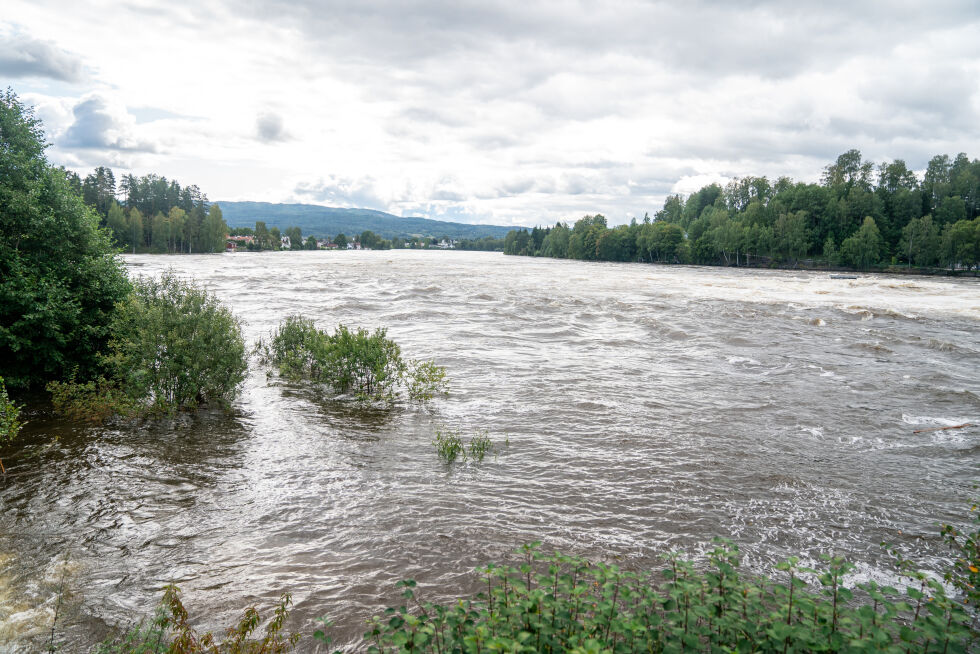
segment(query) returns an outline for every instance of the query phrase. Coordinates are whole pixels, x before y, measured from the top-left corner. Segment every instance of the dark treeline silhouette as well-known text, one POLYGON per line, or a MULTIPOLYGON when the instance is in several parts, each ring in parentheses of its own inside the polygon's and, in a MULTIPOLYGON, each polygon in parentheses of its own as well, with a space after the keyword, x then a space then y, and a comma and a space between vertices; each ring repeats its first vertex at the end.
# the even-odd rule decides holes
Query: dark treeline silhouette
POLYGON ((553 227, 511 231, 505 238, 505 254, 608 261, 630 261, 719 265, 795 265, 838 266, 866 269, 884 264, 924 267, 973 268, 980 262, 980 160, 944 155, 932 157, 921 180, 901 159, 876 166, 851 149, 825 168, 820 184, 794 182, 785 176, 772 183, 765 177, 735 178, 724 187, 712 183, 686 198, 671 194, 652 220, 647 216, 640 222, 609 228, 603 215, 584 216, 571 226, 561 221, 553 227))
POLYGON ((65 170, 66 179, 87 205, 95 209, 119 246, 130 251, 181 253, 223 252, 228 229, 218 206, 210 204, 206 195, 196 185, 182 186, 176 181, 154 174, 139 177, 124 174, 118 184, 111 168, 100 166, 83 178, 73 171, 65 170))

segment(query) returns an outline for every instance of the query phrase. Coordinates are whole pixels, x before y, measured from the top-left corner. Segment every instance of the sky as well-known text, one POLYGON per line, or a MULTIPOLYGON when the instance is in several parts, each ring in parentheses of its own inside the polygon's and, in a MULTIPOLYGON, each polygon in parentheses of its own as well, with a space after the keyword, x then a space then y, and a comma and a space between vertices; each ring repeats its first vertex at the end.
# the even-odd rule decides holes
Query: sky
POLYGON ((11 87, 45 124, 49 160, 84 174, 103 164, 119 175, 154 173, 201 187, 211 200, 247 200, 359 207, 460 222, 532 226, 602 212, 612 226, 656 212, 670 193, 688 194, 707 184, 755 174, 817 182, 824 167, 853 147, 875 163, 900 159, 919 172, 935 154, 980 156, 980 3, 976 0, 804 2, 694 0, 686 2, 464 1, 174 0, 92 1, 4 0, 0 20, 0 87, 11 87))

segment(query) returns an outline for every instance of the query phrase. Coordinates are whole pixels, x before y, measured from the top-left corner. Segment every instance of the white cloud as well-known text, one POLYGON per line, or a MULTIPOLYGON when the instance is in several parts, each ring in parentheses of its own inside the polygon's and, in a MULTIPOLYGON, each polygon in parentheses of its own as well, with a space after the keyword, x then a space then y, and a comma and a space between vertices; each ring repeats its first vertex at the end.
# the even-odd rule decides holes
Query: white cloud
POLYGON ((232 3, 228 0, 146 6, 122 5, 109 14, 54 0, 7 0, 5 32, 26 39, 10 51, 41 51, 52 79, 71 78, 71 62, 96 63, 85 86, 59 92, 27 85, 24 95, 39 99, 56 146, 51 153, 65 162, 107 163, 111 158, 198 184, 213 198, 319 202, 510 224, 542 224, 602 211, 614 224, 658 209, 668 191, 692 192, 699 183, 749 175, 789 176, 812 181, 838 153, 855 147, 874 160, 902 158, 918 169, 937 152, 980 154, 980 5, 966 0, 802 4, 789 6, 770 0, 736 3, 706 0, 676 5, 633 1, 571 5, 555 0, 520 2, 496 0, 470 5, 431 0, 408 4, 361 0, 232 3), (164 119, 135 123, 130 108, 139 106, 164 119))

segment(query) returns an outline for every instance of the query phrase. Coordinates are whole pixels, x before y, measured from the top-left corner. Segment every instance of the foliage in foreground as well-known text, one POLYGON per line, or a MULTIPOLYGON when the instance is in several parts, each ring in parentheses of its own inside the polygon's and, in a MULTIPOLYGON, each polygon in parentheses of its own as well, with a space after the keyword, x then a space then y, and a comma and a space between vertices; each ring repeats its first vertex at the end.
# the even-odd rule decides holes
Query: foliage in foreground
POLYGON ((140 279, 135 282, 133 292, 116 307, 107 354, 100 356, 110 377, 88 382, 65 381, 48 384, 56 409, 69 417, 100 422, 112 415, 168 415, 206 403, 227 406, 244 379, 247 368, 246 350, 240 324, 231 312, 207 291, 168 272, 160 280, 140 279))
POLYGON ((272 618, 267 626, 263 637, 251 637, 260 623, 260 615, 254 607, 246 609, 238 624, 226 630, 225 638, 219 641, 211 633, 199 634, 188 624, 188 613, 181 602, 178 587, 169 584, 164 590, 164 595, 153 619, 149 624, 140 624, 120 635, 103 643, 94 650, 96 654, 275 654, 292 651, 300 638, 299 634, 285 635, 282 631, 291 601, 289 594, 283 594, 272 618))
POLYGON ((786 582, 740 577, 738 547, 719 539, 709 556, 710 566, 704 573, 676 555, 669 555, 662 582, 652 574, 623 571, 619 567, 561 555, 540 556, 536 550, 539 543, 523 546, 524 562, 518 567, 488 566, 479 570, 487 589, 475 599, 442 605, 417 600, 414 580, 400 582, 412 607, 391 608, 371 622, 371 630, 365 634, 371 652, 573 652, 582 654, 605 652, 945 652, 967 652, 976 644, 978 635, 967 608, 946 594, 941 583, 919 574, 904 593, 870 582, 847 588, 843 578, 853 567, 838 558, 826 558, 824 570, 805 569, 794 558, 778 567, 788 578, 786 582), (810 589, 800 576, 813 576, 820 583, 819 591, 810 589))
POLYGON ((312 320, 298 316, 288 316, 279 327, 266 350, 268 357, 284 378, 295 381, 306 379, 323 384, 340 394, 353 394, 362 399, 387 402, 395 402, 403 389, 410 400, 422 404, 447 391, 446 370, 431 361, 406 361, 402 359, 400 347, 387 337, 385 328, 378 328, 372 333, 362 327, 354 330, 340 324, 332 335, 317 328, 312 320))

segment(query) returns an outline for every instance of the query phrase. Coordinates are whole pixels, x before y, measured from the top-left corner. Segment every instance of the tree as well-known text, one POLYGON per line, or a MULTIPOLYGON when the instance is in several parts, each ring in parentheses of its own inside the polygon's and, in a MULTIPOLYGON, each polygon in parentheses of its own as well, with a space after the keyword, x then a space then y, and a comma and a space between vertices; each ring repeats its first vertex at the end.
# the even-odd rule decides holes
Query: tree
POLYGON ((222 212, 219 205, 215 204, 210 207, 202 225, 203 247, 203 251, 212 252, 223 252, 225 241, 228 231, 227 225, 223 219, 222 212))
POLYGON ((272 227, 269 231, 269 239, 271 242, 273 249, 280 249, 281 245, 282 236, 281 232, 278 227, 272 227))
POLYGON ((309 250, 317 250, 317 242, 315 236, 309 235, 304 244, 304 249, 309 250))
POLYGON ((255 238, 256 246, 261 250, 272 249, 272 244, 270 240, 269 232, 264 221, 256 221, 255 226, 255 238))
POLYGON ((302 249, 302 231, 300 227, 293 226, 287 228, 284 234, 290 241, 290 250, 298 250, 302 249))
POLYGON ((940 241, 938 227, 933 224, 931 216, 926 216, 911 220, 902 231, 902 236, 899 246, 899 253, 907 257, 909 268, 914 263, 918 266, 929 266, 934 264, 939 256, 940 241))
POLYGON ((98 218, 73 191, 63 171, 47 164, 43 128, 31 108, 23 106, 10 89, 0 94, 0 374, 11 387, 32 387, 65 375, 76 367, 81 378, 97 373, 96 353, 105 346, 115 305, 129 292, 130 286, 120 261, 116 258, 109 234, 98 227, 98 218))
POLYGON ((869 216, 864 219, 863 224, 854 235, 844 240, 841 246, 841 255, 844 261, 853 266, 864 269, 880 260, 882 245, 882 239, 874 219, 869 216))
POLYGON ((343 233, 339 233, 334 239, 334 243, 341 249, 345 249, 347 247, 348 241, 347 237, 343 233))
POLYGON ((123 208, 113 200, 108 210, 107 225, 115 241, 119 247, 125 248, 130 242, 129 233, 127 227, 126 218, 123 208))

